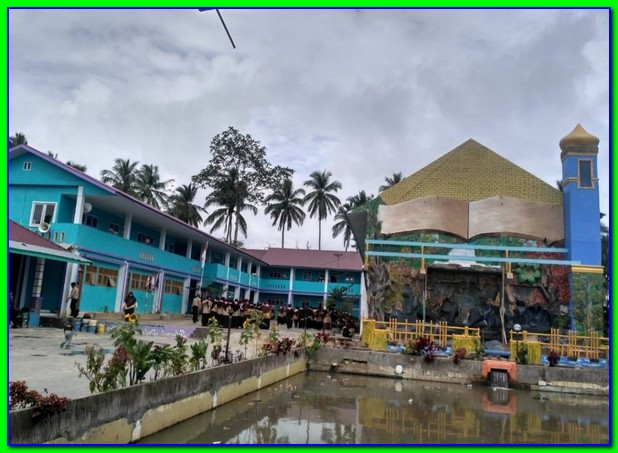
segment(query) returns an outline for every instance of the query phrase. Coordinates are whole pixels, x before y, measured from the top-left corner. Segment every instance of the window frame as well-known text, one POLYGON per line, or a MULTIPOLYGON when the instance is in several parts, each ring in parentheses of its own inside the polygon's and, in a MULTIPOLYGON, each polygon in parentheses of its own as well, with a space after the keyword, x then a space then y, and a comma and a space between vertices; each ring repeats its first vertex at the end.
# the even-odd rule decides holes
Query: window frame
POLYGON ((55 221, 56 214, 57 210, 57 202, 33 201, 32 203, 31 212, 29 220, 29 226, 34 227, 38 227, 44 222, 49 224, 55 221), (34 216, 36 207, 42 205, 43 209, 41 213, 41 219, 38 223, 34 223, 34 216), (45 221, 48 206, 53 206, 53 210, 50 221, 45 221))
POLYGON ((592 159, 578 159, 577 162, 578 163, 577 168, 578 177, 577 178, 578 184, 578 188, 589 189, 594 189, 593 164, 592 159), (588 177, 589 185, 582 185, 582 164, 587 164, 589 167, 589 173, 588 177))

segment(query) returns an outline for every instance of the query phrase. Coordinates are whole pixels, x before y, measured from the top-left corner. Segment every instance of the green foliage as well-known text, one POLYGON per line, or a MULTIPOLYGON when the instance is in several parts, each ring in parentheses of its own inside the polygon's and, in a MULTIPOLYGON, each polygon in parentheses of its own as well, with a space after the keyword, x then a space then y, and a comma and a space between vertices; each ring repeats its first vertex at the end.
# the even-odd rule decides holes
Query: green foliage
POLYGON ((195 343, 190 346, 191 352, 191 356, 189 360, 193 371, 195 371, 206 368, 207 362, 206 358, 209 344, 201 339, 199 342, 195 343))
POLYGON ((517 358, 516 356, 517 363, 522 364, 527 364, 528 362, 528 348, 526 344, 522 343, 523 344, 519 344, 517 352, 517 358))
POLYGON ((89 380, 89 389, 92 394, 96 391, 101 392, 103 387, 103 381, 105 377, 102 371, 105 358, 105 353, 101 346, 88 344, 85 349, 86 355, 86 365, 85 367, 77 362, 75 364, 79 372, 79 377, 84 376, 89 380))
POLYGON ((513 272, 518 275, 518 283, 527 283, 534 284, 537 279, 541 277, 541 272, 539 268, 539 264, 527 264, 523 265, 519 265, 515 268, 513 272))
POLYGON ((175 376, 179 375, 183 373, 187 370, 187 365, 188 356, 187 352, 186 339, 181 335, 176 335, 175 339, 177 344, 173 347, 171 349, 170 359, 167 365, 166 373, 169 375, 175 376))
POLYGON ((605 277, 601 274, 595 274, 577 273, 573 275, 573 312, 575 320, 576 331, 581 335, 587 335, 592 331, 603 333, 603 305, 605 298, 605 289, 604 291, 605 277))
POLYGON ((313 357, 321 345, 320 338, 319 340, 318 336, 307 332, 303 332, 297 339, 297 343, 300 347, 304 347, 308 357, 313 357))
POLYGON ((279 166, 274 166, 266 160, 266 148, 248 134, 244 135, 231 126, 225 131, 216 135, 212 140, 210 146, 210 153, 211 159, 208 165, 196 175, 192 177, 192 181, 202 187, 218 188, 224 181, 228 170, 235 169, 238 173, 240 180, 245 181, 246 185, 244 196, 245 200, 250 203, 261 203, 266 189, 275 190, 281 181, 292 178, 293 169, 279 166))

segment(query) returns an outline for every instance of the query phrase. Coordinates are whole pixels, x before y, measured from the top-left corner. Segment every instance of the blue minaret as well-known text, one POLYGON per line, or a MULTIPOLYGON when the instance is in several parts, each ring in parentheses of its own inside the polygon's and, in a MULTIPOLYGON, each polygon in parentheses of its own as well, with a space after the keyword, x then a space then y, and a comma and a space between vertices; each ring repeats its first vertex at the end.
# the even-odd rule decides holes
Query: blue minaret
POLYGON ((571 260, 580 261, 582 266, 601 266, 600 214, 598 174, 597 169, 597 159, 599 139, 585 131, 581 125, 577 124, 573 131, 560 140, 562 168, 563 205, 564 221, 565 246, 568 250, 567 259, 571 260))

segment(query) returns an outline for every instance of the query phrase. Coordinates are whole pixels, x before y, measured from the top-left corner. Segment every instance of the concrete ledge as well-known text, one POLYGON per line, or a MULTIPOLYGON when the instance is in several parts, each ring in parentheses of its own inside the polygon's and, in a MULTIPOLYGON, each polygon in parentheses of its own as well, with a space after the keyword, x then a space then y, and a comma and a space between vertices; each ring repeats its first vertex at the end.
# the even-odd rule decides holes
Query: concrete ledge
POLYGON ((32 420, 32 408, 9 412, 9 445, 22 444, 59 443, 127 443, 149 435, 263 387, 305 370, 306 359, 304 350, 299 350, 299 357, 295 358, 292 354, 284 356, 268 356, 173 377, 69 401, 66 412, 46 419, 32 420))
POLYGON ((490 369, 504 369, 509 372, 510 384, 518 388, 578 394, 600 395, 605 396, 609 395, 609 373, 607 369, 577 369, 562 367, 550 367, 538 365, 517 365, 513 362, 494 360, 477 361, 473 360, 461 360, 457 365, 449 358, 436 358, 432 363, 426 363, 422 357, 392 352, 379 352, 363 349, 320 348, 309 363, 310 370, 389 377, 404 379, 468 384, 479 383, 488 383, 488 376, 490 369), (400 366, 400 373, 396 372, 400 366))

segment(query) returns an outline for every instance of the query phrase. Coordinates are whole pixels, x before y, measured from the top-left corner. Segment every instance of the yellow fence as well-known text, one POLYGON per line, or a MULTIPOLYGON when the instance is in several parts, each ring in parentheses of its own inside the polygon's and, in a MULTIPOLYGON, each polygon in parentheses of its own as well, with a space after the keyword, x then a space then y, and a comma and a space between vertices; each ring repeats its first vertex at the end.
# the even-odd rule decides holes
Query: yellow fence
POLYGON ((395 319, 383 322, 367 319, 363 319, 363 331, 361 339, 371 350, 386 350, 388 341, 400 344, 404 344, 422 337, 428 338, 441 347, 446 347, 450 339, 452 340, 452 349, 465 348, 468 353, 475 351, 480 345, 480 329, 474 328, 448 326, 446 322, 433 323, 420 321, 410 322, 399 322, 395 319))
MULTIPOLYGON (((468 354, 473 353, 481 347, 480 328, 473 328, 448 326, 446 322, 399 322, 395 319, 382 322, 368 319, 364 319, 361 339, 371 350, 386 350, 388 342, 404 345, 419 338, 424 337, 428 338, 441 347, 445 347, 451 341, 453 351, 461 348, 465 348, 468 354)), ((541 355, 547 355, 554 350, 559 356, 574 357, 586 357, 590 359, 608 359, 608 352, 609 340, 593 332, 588 336, 577 336, 575 331, 570 331, 566 334, 560 334, 558 329, 552 329, 550 334, 531 333, 526 331, 518 332, 510 331, 510 356, 513 361, 517 356, 517 350, 525 345, 528 352, 528 364, 541 364, 541 355)))

